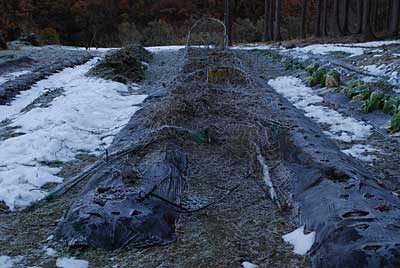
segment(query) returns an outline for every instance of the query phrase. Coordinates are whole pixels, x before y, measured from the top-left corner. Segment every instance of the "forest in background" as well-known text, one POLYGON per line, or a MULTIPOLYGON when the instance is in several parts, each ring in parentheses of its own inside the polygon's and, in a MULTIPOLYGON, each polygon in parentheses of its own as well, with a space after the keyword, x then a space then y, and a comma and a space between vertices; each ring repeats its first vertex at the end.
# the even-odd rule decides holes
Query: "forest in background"
MULTIPOLYGON (((188 30, 197 19, 206 16, 224 19, 224 0, 194 0, 190 1, 170 0, 15 0, 0 0, 0 32, 10 41, 32 33, 38 35, 42 44, 57 44, 85 46, 89 45, 106 47, 119 46, 131 43, 141 43, 145 45, 165 45, 185 43, 188 30)), ((233 42, 238 43, 275 40, 276 41, 315 36, 341 37, 347 35, 359 35, 364 39, 370 39, 397 36, 399 27, 400 0, 234 0, 230 0, 230 13, 233 42)), ((207 39, 218 33, 218 29, 211 26, 199 38, 207 39)))

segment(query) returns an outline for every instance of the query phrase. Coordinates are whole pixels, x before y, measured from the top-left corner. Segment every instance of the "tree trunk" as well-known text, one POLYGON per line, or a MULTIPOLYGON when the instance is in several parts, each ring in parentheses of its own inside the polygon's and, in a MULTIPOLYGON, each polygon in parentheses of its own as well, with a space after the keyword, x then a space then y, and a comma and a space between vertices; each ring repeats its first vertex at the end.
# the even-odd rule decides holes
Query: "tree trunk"
POLYGON ((340 22, 340 0, 335 0, 334 4, 335 22, 337 31, 341 36, 343 33, 342 28, 340 22))
POLYGON ((270 21, 268 16, 269 14, 269 2, 272 0, 265 0, 264 3, 264 23, 263 36, 263 40, 264 42, 269 41, 272 39, 269 31, 269 21, 270 21))
POLYGON ((269 27, 268 31, 269 35, 269 39, 272 40, 273 38, 274 33, 273 30, 274 19, 273 16, 274 13, 273 12, 274 5, 273 4, 273 0, 268 0, 269 6, 269 22, 268 27, 269 27))
POLYGON ((306 19, 308 3, 308 0, 303 0, 302 10, 302 14, 301 31, 301 37, 304 38, 306 37, 305 31, 306 23, 306 19))
POLYGON ((322 8, 322 1, 324 0, 318 0, 317 5, 317 16, 316 27, 316 31, 315 33, 316 37, 320 37, 321 35, 321 24, 322 8))
POLYGON ((343 15, 344 19, 343 24, 342 31, 344 34, 348 34, 350 33, 349 29, 348 20, 350 4, 350 0, 345 0, 344 5, 344 13, 343 15))
POLYGON ((362 33, 363 17, 363 0, 358 0, 357 3, 357 29, 356 33, 360 34, 362 33))
POLYGON ((362 33, 365 39, 368 40, 374 38, 373 31, 372 33, 371 26, 371 21, 370 23, 371 15, 371 0, 364 0, 363 9, 362 29, 362 33))
POLYGON ((322 34, 323 36, 327 36, 328 34, 327 28, 328 12, 328 0, 324 0, 323 3, 324 3, 323 7, 323 11, 322 34))
POLYGON ((399 20, 400 10, 400 0, 393 0, 392 2, 392 6, 390 18, 389 33, 391 37, 397 37, 398 35, 399 20))
POLYGON ((281 41, 280 23, 281 9, 281 0, 276 0, 275 13, 275 24, 274 37, 274 42, 281 41))
POLYGON ((225 5, 224 12, 224 20, 227 33, 225 42, 226 42, 225 46, 230 46, 232 45, 231 34, 231 18, 230 1, 232 0, 224 0, 224 7, 225 5))

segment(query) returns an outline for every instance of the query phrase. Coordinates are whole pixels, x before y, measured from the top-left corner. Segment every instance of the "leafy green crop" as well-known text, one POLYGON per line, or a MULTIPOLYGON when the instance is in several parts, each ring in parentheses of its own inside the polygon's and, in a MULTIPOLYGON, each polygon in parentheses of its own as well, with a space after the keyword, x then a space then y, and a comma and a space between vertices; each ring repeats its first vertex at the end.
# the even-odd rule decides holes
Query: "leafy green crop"
POLYGON ((308 84, 311 86, 315 86, 319 84, 322 86, 325 86, 325 81, 326 75, 328 72, 328 70, 326 68, 320 67, 306 80, 308 80, 308 84))
POLYGON ((305 67, 302 62, 299 61, 295 59, 290 59, 285 62, 285 69, 288 70, 301 70, 305 68, 305 67))
POLYGON ((400 111, 398 112, 392 116, 391 120, 391 124, 389 130, 391 133, 398 132, 400 131, 400 111))
POLYGON ((368 113, 376 110, 380 110, 383 109, 384 105, 384 103, 387 98, 383 92, 379 91, 373 91, 366 103, 361 107, 361 111, 365 113, 368 113))
POLYGON ((347 85, 339 88, 338 91, 343 93, 344 94, 348 97, 354 99, 365 100, 369 99, 370 96, 372 92, 372 89, 364 82, 360 80, 351 80, 347 85))
POLYGON ((400 99, 396 97, 390 96, 384 101, 383 112, 391 115, 395 115, 396 113, 400 111, 399 109, 400 105, 400 99))
POLYGON ((308 65, 306 68, 307 73, 311 76, 316 72, 319 67, 320 67, 318 63, 313 63, 315 64, 308 65))

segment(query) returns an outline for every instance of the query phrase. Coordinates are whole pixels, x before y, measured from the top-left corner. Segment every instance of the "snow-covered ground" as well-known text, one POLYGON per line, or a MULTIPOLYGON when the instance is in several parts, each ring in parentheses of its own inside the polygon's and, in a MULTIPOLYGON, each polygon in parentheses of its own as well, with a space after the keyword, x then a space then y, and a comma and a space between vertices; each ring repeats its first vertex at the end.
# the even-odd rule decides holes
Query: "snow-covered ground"
POLYGON ((0 268, 13 268, 19 263, 22 261, 23 257, 19 256, 15 257, 4 256, 0 256, 0 268))
POLYGON ((325 133, 334 139, 344 142, 351 142, 365 139, 372 134, 372 126, 349 117, 344 116, 336 111, 322 105, 323 98, 317 95, 317 93, 311 88, 306 86, 299 78, 288 76, 282 76, 268 82, 276 91, 288 99, 298 108, 304 111, 306 116, 319 123, 329 125, 329 131, 325 133))
POLYGON ((0 77, 0 86, 5 83, 19 77, 20 76, 30 73, 30 71, 26 70, 22 71, 19 71, 5 74, 1 74, 0 77))
POLYGON ((95 64, 98 59, 93 59, 87 63, 73 68, 68 68, 37 83, 34 87, 18 96, 9 106, 0 106, 0 121, 7 119, 12 121, 7 127, 16 127, 18 133, 25 133, 19 136, 0 141, 0 200, 4 200, 11 209, 23 208, 44 197, 46 193, 39 188, 49 182, 59 183, 64 179, 59 176, 60 168, 50 167, 44 163, 59 162, 67 162, 75 159, 76 155, 81 153, 102 154, 101 148, 109 146, 114 136, 124 126, 135 112, 139 109, 138 105, 145 99, 146 95, 134 95, 120 94, 128 91, 127 86, 114 82, 85 76, 86 72, 95 64), (41 94, 56 88, 63 88, 63 94, 55 98, 48 107, 37 107, 25 112, 20 111, 41 94))
POLYGON ((73 258, 61 257, 63 258, 58 258, 56 262, 56 267, 61 268, 88 268, 89 264, 89 262, 85 260, 80 260, 73 258))
POLYGON ((279 48, 264 44, 244 44, 232 47, 232 49, 252 50, 261 49, 279 49, 283 52, 293 54, 293 56, 302 57, 306 54, 322 55, 327 54, 333 52, 342 52, 347 53, 352 56, 362 55, 373 48, 375 52, 382 51, 376 48, 389 45, 400 44, 400 40, 389 40, 387 41, 379 41, 360 43, 355 43, 345 44, 341 43, 331 44, 315 44, 302 47, 298 47, 291 49, 279 48))
POLYGON ((371 153, 383 153, 382 151, 375 148, 369 145, 355 144, 355 145, 348 149, 342 151, 346 154, 363 161, 367 162, 371 162, 377 159, 376 155, 371 155, 371 153))
POLYGON ((347 53, 352 56, 358 56, 364 54, 365 49, 364 48, 356 47, 350 47, 344 46, 341 44, 314 44, 316 45, 311 45, 307 46, 288 50, 289 51, 295 55, 301 55, 306 53, 310 53, 315 55, 319 55, 318 54, 322 55, 334 52, 340 52, 347 53))
MULTIPOLYGON (((162 51, 177 51, 186 47, 183 45, 172 45, 170 46, 160 46, 146 47, 144 48, 153 53, 161 52, 162 51)), ((111 51, 121 49, 119 48, 100 48, 90 47, 89 50, 91 51, 95 51, 103 53, 109 52, 111 51)), ((87 48, 83 47, 63 46, 47 46, 49 47, 60 48, 70 50, 87 50, 87 48)))
POLYGON ((392 63, 390 64, 381 64, 377 65, 375 64, 362 66, 362 69, 366 71, 367 73, 372 75, 377 76, 384 78, 386 78, 389 83, 395 86, 400 86, 400 79, 398 71, 396 68, 400 69, 398 65, 392 63))
POLYGON ((372 133, 372 126, 364 122, 359 121, 351 117, 347 117, 332 109, 322 105, 323 99, 311 88, 306 86, 299 78, 288 76, 284 76, 268 81, 269 85, 275 89, 279 93, 285 97, 298 108, 304 111, 306 116, 319 123, 328 126, 329 130, 325 132, 331 138, 344 143, 351 145, 351 147, 342 151, 346 154, 363 161, 370 162, 377 159, 373 154, 381 152, 378 149, 358 143, 361 143, 367 139, 372 133))
MULTIPOLYGON (((72 257, 61 257, 56 260, 56 267, 59 268, 88 268, 89 266, 89 262, 85 260, 79 260, 72 257)), ((0 268, 10 268, 21 267, 25 267, 23 264, 24 257, 22 256, 11 257, 7 256, 0 256, 0 268)), ((30 266, 26 268, 34 268, 30 266)))

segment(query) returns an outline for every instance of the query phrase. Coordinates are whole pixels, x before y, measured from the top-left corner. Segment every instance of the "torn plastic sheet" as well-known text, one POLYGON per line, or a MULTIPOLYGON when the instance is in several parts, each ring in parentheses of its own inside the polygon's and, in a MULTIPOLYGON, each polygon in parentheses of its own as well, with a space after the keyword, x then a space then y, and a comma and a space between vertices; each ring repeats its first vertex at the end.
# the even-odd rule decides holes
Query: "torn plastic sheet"
POLYGON ((182 175, 186 168, 187 163, 186 156, 179 147, 169 144, 165 150, 150 151, 139 165, 144 170, 142 176, 133 176, 134 172, 122 171, 128 164, 120 162, 112 163, 102 170, 96 173, 87 184, 80 198, 72 207, 57 229, 56 236, 70 248, 100 248, 112 250, 127 246, 140 247, 165 244, 175 240, 175 223, 179 215, 178 210, 159 198, 154 198, 152 194, 159 196, 173 203, 179 204, 185 185, 185 181, 182 175), (131 174, 131 179, 121 176, 122 172, 131 174), (115 174, 115 170, 121 170, 115 174))

